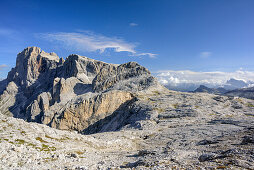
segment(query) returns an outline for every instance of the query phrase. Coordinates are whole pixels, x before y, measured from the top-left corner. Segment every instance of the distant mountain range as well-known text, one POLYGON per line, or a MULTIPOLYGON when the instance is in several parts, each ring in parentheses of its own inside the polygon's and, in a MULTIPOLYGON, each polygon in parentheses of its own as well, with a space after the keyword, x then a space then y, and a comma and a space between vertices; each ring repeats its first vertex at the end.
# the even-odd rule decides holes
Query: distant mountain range
POLYGON ((226 89, 221 87, 217 88, 209 88, 203 85, 200 85, 197 89, 192 92, 196 92, 194 93, 199 92, 204 92, 212 94, 223 94, 229 91, 227 90, 226 89))
POLYGON ((186 83, 172 84, 174 85, 168 84, 164 86, 168 88, 168 89, 176 91, 188 92, 192 92, 198 90, 198 92, 203 92, 207 90, 209 91, 213 91, 213 93, 225 93, 225 92, 233 90, 242 88, 246 88, 254 86, 254 82, 250 81, 236 80, 238 79, 231 78, 223 84, 217 85, 206 83, 208 84, 203 83, 205 84, 186 83), (207 89, 208 88, 210 89, 207 89))
POLYGON ((250 99, 254 99, 254 87, 248 87, 250 88, 245 88, 233 90, 225 93, 225 95, 230 96, 237 96, 246 98, 250 99))
POLYGON ((177 85, 165 85, 168 89, 177 91, 190 92, 198 93, 202 92, 206 93, 222 95, 231 96, 235 96, 242 97, 250 99, 254 99, 254 82, 250 81, 246 82, 242 80, 238 80, 233 78, 230 78, 225 84, 218 86, 212 85, 210 84, 200 85, 192 83, 182 83, 177 85))
POLYGON ((242 97, 250 99, 254 99, 254 87, 245 88, 241 88, 233 90, 227 90, 224 88, 209 88, 203 85, 200 85, 197 89, 192 92, 196 93, 201 92, 201 93, 203 92, 205 93, 216 94, 230 96, 235 96, 242 97))

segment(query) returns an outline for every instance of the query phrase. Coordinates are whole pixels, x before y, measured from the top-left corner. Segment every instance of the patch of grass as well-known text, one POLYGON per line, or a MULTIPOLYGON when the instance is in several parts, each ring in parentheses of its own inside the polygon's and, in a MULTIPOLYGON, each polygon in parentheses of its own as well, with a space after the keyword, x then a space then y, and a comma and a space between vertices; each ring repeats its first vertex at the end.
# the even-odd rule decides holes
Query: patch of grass
POLYGON ((45 157, 47 158, 43 158, 44 162, 55 161, 58 159, 56 158, 45 157))
POLYGON ((84 151, 75 151, 75 153, 78 153, 76 154, 81 155, 85 153, 84 151))
POLYGON ((32 143, 28 143, 27 146, 30 146, 34 148, 36 147, 36 145, 32 143))
POLYGON ((56 148, 54 146, 50 146, 48 145, 42 144, 42 148, 40 148, 40 151, 56 151, 56 148))
POLYGON ((25 135, 27 133, 24 131, 19 132, 23 135, 25 135))
POLYGON ((254 114, 246 114, 244 115, 254 117, 254 114))
POLYGON ((254 105, 251 103, 247 103, 247 107, 254 107, 254 105))
POLYGON ((215 169, 226 169, 228 167, 226 166, 219 166, 215 169))
POLYGON ((46 135, 45 136, 45 137, 53 140, 55 140, 57 139, 50 136, 46 135))
POLYGON ((40 137, 36 137, 36 140, 40 141, 42 143, 48 143, 48 142, 44 140, 40 137))
POLYGON ((24 140, 20 139, 15 139, 16 144, 20 144, 21 145, 26 143, 24 140))

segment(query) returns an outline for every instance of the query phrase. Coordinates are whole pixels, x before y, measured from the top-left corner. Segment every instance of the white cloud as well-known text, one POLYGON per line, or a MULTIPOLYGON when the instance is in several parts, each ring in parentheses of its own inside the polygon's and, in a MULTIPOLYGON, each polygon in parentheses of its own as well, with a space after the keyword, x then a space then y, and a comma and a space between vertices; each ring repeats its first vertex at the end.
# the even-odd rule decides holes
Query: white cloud
POLYGON ((8 67, 7 65, 3 64, 1 65, 0 66, 0 71, 8 67))
POLYGON ((177 86, 180 84, 195 84, 199 85, 204 84, 202 85, 219 86, 225 84, 228 79, 233 78, 238 80, 242 80, 246 82, 250 81, 254 82, 254 72, 246 71, 239 70, 234 72, 196 72, 187 70, 179 71, 167 70, 165 71, 159 71, 153 74, 155 74, 155 75, 162 84, 167 85, 172 85, 177 86))
POLYGON ((112 38, 101 35, 98 35, 87 32, 79 33, 72 33, 60 32, 58 33, 45 33, 37 34, 37 37, 38 36, 52 42, 56 41, 61 44, 68 48, 69 48, 81 51, 86 51, 90 52, 97 51, 104 52, 105 50, 110 48, 115 50, 117 52, 127 51, 128 52, 135 53, 134 47, 135 49, 136 45, 132 43, 128 43, 121 39, 117 38, 112 38))
POLYGON ((212 54, 212 52, 204 51, 205 52, 201 52, 200 55, 201 58, 209 58, 212 54))
POLYGON ((134 27, 139 25, 136 23, 130 23, 129 26, 134 27))
POLYGON ((65 32, 49 33, 40 33, 35 35, 38 37, 44 39, 53 43, 56 43, 61 45, 65 48, 73 50, 89 52, 93 52, 98 51, 102 53, 107 49, 114 49, 115 52, 123 52, 123 51, 131 53, 131 56, 147 56, 151 58, 155 58, 157 54, 149 53, 137 53, 135 49, 137 45, 137 43, 130 43, 120 38, 112 37, 106 37, 106 36, 87 31, 82 31, 78 32, 74 32, 70 33, 65 32))
POLYGON ((159 54, 147 53, 135 53, 131 55, 134 56, 148 56, 150 58, 157 58, 155 57, 159 54))

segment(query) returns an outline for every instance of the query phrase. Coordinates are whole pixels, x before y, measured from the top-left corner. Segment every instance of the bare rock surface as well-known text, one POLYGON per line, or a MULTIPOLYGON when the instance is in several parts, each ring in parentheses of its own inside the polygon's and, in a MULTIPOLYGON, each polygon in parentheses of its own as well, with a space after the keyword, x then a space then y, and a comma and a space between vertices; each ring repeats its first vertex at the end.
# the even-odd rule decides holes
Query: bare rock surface
MULTIPOLYGON (((5 169, 92 169, 124 168, 129 169, 133 168, 138 169, 160 169, 183 168, 196 169, 200 168, 213 169, 219 168, 232 169, 254 169, 253 157, 254 147, 253 137, 254 133, 254 108, 250 106, 254 101, 242 98, 231 98, 209 94, 199 93, 186 93, 170 91, 163 89, 154 89, 141 92, 136 95, 136 100, 130 104, 130 110, 135 111, 128 119, 125 126, 116 131, 106 132, 89 135, 84 135, 73 132, 59 130, 35 123, 29 123, 22 120, 0 114, 0 124, 1 130, 0 137, 1 141, 0 160, 1 161, 0 168, 5 169), (242 105, 240 109, 235 109, 236 104, 242 105)), ((116 116, 113 122, 122 121, 116 116)))
MULTIPOLYGON (((119 111, 127 106, 129 102, 133 101, 134 97, 133 93, 156 86, 160 86, 155 78, 151 76, 150 71, 134 62, 122 64, 110 64, 74 54, 68 56, 66 60, 60 58, 54 53, 47 53, 36 47, 29 47, 17 55, 16 67, 10 71, 6 80, 0 82, 0 109, 1 113, 10 116, 23 119, 30 122, 36 122, 45 124, 59 129, 83 131, 98 121, 114 115, 119 111)), ((123 125, 115 125, 119 127, 123 125)))
POLYGON ((105 63, 77 55, 70 55, 66 60, 60 59, 53 53, 46 53, 34 47, 26 49, 17 56, 24 59, 8 74, 8 79, 0 82, 0 169, 140 169, 254 169, 254 101, 250 99, 229 96, 225 96, 203 93, 189 93, 170 91, 158 84, 155 78, 151 76, 148 70, 134 62, 118 65, 105 63), (28 67, 23 67, 25 62, 28 67))

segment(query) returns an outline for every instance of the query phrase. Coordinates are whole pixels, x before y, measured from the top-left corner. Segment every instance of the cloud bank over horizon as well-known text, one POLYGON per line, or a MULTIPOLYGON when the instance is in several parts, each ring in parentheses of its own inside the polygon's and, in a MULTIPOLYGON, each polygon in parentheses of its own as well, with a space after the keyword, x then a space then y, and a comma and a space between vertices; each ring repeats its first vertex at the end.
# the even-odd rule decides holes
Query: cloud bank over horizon
POLYGON ((81 31, 79 32, 67 32, 45 33, 39 33, 34 35, 37 37, 43 39, 52 43, 57 43, 57 44, 62 46, 65 48, 79 51, 90 52, 94 52, 98 51, 101 53, 108 49, 113 49, 115 53, 116 52, 129 52, 131 57, 132 56, 147 56, 150 58, 155 58, 156 54, 145 52, 139 53, 134 49, 137 47, 137 43, 133 43, 127 42, 124 39, 115 37, 108 37, 100 34, 96 34, 90 31, 81 31))
POLYGON ((159 71, 154 73, 154 75, 158 78, 159 82, 163 84, 163 85, 178 86, 181 84, 188 84, 205 85, 209 85, 210 87, 214 87, 224 85, 228 80, 232 78, 237 80, 241 80, 245 82, 254 82, 254 72, 250 71, 248 71, 238 70, 234 72, 222 72, 218 71, 212 72, 196 72, 188 70, 177 71, 171 70, 167 70, 163 71, 159 71))

